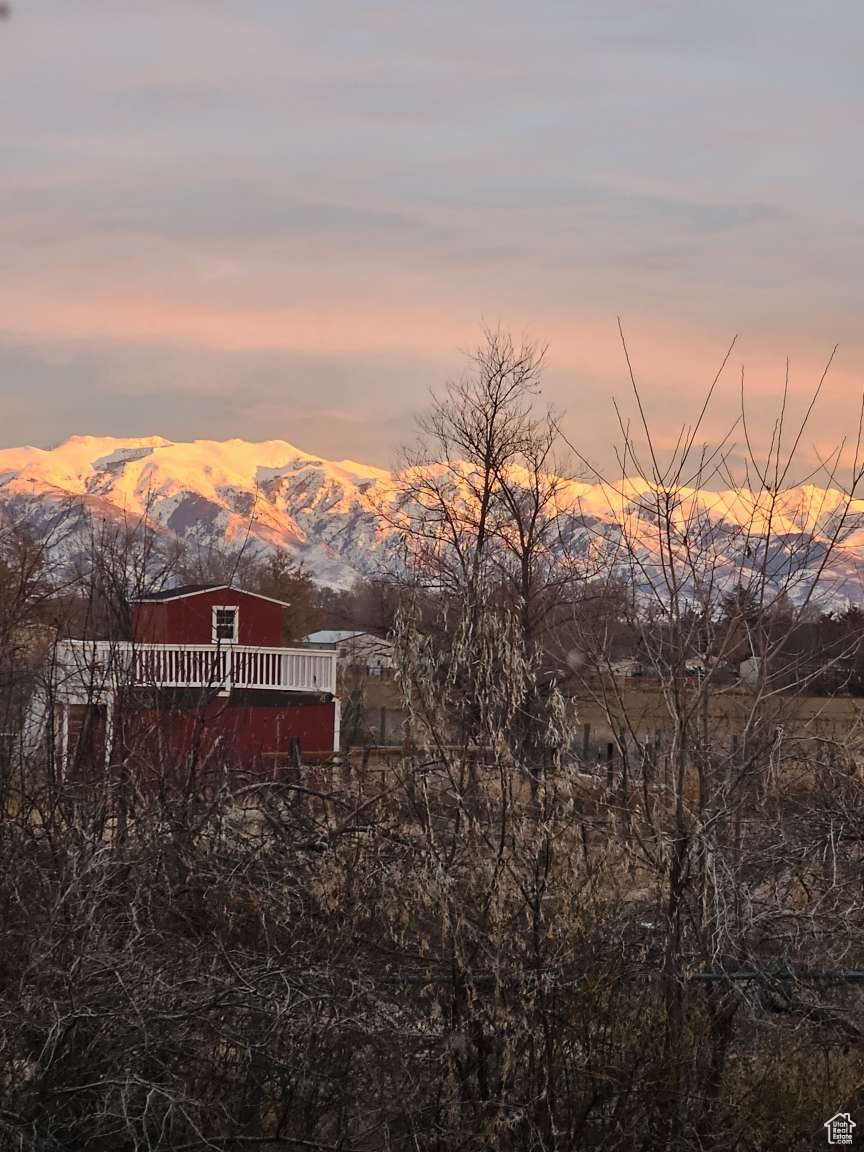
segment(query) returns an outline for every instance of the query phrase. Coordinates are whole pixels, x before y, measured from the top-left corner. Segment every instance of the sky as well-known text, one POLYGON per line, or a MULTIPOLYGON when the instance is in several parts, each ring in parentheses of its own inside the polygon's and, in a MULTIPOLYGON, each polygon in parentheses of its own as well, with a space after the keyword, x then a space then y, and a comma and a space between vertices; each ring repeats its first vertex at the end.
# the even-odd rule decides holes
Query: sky
POLYGON ((718 437, 737 409, 742 368, 755 432, 767 437, 790 357, 791 405, 801 411, 835 342, 840 346, 806 447, 816 457, 855 427, 864 374, 864 152, 859 141, 864 108, 864 8, 852 1, 654 0, 447 0, 387 3, 341 0, 14 0, 0 31, 0 446, 54 444, 73 434, 289 440, 308 451, 389 465, 432 389, 462 375, 484 323, 548 345, 543 399, 565 413, 564 425, 577 450, 610 456, 616 433, 611 397, 632 408, 616 317, 621 316, 650 421, 664 443, 693 415, 734 334, 739 337, 706 430, 718 437))

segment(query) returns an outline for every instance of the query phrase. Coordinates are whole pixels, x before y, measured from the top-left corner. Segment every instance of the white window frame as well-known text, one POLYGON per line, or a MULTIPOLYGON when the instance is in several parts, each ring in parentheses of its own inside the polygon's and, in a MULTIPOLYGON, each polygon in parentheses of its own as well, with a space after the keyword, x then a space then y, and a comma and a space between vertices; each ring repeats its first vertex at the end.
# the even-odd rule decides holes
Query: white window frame
POLYGON ((211 619, 211 641, 215 644, 237 644, 239 637, 239 614, 240 608, 236 605, 213 605, 211 619), (231 638, 221 637, 218 634, 218 613, 230 610, 233 614, 233 634, 231 638))

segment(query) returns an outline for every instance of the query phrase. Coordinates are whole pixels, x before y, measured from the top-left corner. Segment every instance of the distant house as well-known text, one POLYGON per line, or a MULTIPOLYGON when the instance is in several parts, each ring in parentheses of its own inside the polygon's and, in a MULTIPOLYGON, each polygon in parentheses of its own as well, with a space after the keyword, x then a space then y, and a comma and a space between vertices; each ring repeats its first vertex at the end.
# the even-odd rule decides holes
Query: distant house
POLYGON ((30 732, 53 737, 58 759, 65 769, 83 760, 97 764, 125 757, 133 750, 176 761, 192 756, 245 766, 297 752, 331 753, 339 748, 339 705, 336 696, 336 651, 285 647, 281 644, 284 602, 219 583, 174 587, 133 601, 133 638, 121 641, 66 640, 58 642, 43 692, 32 702, 30 732))
POLYGON ((372 632, 360 630, 322 630, 304 637, 304 645, 311 649, 332 650, 337 653, 339 672, 339 693, 343 711, 343 733, 346 746, 399 746, 405 741, 408 721, 401 690, 396 680, 393 643, 372 632))
POLYGON ((392 643, 369 631, 355 630, 321 630, 308 635, 303 640, 304 646, 318 648, 335 649, 342 667, 356 672, 362 671, 371 676, 383 676, 391 674, 394 666, 392 643))

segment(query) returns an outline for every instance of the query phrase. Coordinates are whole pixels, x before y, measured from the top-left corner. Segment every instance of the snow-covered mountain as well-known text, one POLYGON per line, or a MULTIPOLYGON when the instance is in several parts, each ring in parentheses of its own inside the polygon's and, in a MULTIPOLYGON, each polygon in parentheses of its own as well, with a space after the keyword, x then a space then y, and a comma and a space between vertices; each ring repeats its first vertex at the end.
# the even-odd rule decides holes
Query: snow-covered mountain
MULTIPOLYGON (((340 587, 380 569, 396 539, 383 510, 393 510, 400 490, 391 472, 350 460, 327 461, 281 440, 252 443, 240 440, 175 442, 159 437, 125 438, 75 436, 51 450, 25 447, 0 450, 0 515, 48 527, 62 511, 66 524, 77 516, 81 525, 95 517, 134 525, 144 519, 168 539, 239 549, 245 540, 247 554, 279 547, 285 549, 321 582, 340 587)), ((600 484, 567 482, 559 502, 567 509, 560 531, 572 551, 596 558, 599 566, 620 560, 621 525, 626 521, 628 538, 637 544, 637 561, 650 571, 657 562, 657 523, 649 508, 655 498, 644 482, 630 480, 612 489, 600 484)), ((695 508, 701 532, 709 531, 719 579, 735 580, 738 568, 761 562, 759 501, 747 490, 689 491, 678 494, 682 554, 692 542, 683 536, 695 508)), ((845 504, 841 492, 809 486, 793 490, 772 511, 770 564, 779 574, 793 567, 815 573, 845 504)), ((864 567, 864 501, 856 501, 842 533, 829 591, 835 602, 861 598, 864 567)))
POLYGON ((387 532, 374 509, 378 499, 387 500, 392 489, 389 472, 352 461, 326 461, 279 440, 251 444, 242 440, 175 442, 159 437, 129 438, 74 436, 50 451, 29 447, 0 450, 0 508, 40 520, 43 527, 61 511, 67 517, 69 508, 135 524, 145 518, 160 531, 181 541, 240 548, 246 541, 246 554, 283 547, 321 581, 337 586, 349 585, 358 574, 372 572, 386 545, 387 532))

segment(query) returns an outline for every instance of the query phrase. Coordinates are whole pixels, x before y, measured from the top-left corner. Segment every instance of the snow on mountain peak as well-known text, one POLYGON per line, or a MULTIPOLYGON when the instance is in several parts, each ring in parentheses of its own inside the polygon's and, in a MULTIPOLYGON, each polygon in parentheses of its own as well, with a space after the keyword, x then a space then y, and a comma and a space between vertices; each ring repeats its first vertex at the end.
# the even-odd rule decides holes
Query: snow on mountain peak
MULTIPOLYGON (((251 442, 240 439, 173 441, 160 436, 106 437, 76 435, 48 450, 27 446, 0 450, 0 510, 24 499, 49 511, 66 500, 99 508, 100 512, 134 522, 144 518, 171 537, 217 547, 244 539, 251 553, 282 547, 322 582, 342 586, 376 570, 388 552, 393 530, 379 510, 393 506, 400 492, 394 476, 387 470, 348 459, 331 462, 283 440, 251 442)), ((644 479, 630 478, 613 485, 572 480, 562 486, 562 499, 571 510, 570 537, 589 554, 618 538, 621 521, 648 558, 656 547, 657 521, 652 509, 659 495, 644 479)), ((768 512, 760 507, 761 498, 746 490, 681 490, 674 493, 675 517, 683 523, 694 509, 728 535, 744 524, 758 531, 768 512)), ((772 534, 788 534, 790 555, 801 535, 827 533, 844 501, 842 493, 809 485, 790 491, 772 511, 772 534)), ((852 504, 857 522, 842 543, 851 582, 864 544, 864 500, 852 504)))
POLYGON ((109 507, 127 519, 144 517, 170 534, 216 544, 249 536, 252 550, 285 547, 325 582, 345 585, 370 566, 370 546, 379 536, 380 523, 369 499, 373 489, 387 489, 392 479, 386 470, 350 460, 328 461, 283 440, 252 442, 239 439, 178 442, 160 436, 114 437, 75 435, 49 450, 30 447, 0 449, 0 501, 7 503, 17 497, 46 502, 100 500, 100 508, 109 507))

